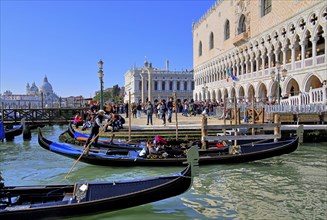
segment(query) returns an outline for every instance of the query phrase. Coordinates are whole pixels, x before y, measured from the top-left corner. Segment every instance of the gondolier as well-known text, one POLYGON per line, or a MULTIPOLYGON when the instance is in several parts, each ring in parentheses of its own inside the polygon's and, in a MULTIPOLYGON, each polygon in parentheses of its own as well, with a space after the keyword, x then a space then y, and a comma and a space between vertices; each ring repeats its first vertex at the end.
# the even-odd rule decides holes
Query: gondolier
POLYGON ((105 111, 103 110, 99 110, 96 115, 94 121, 93 120, 91 131, 89 136, 86 142, 84 147, 86 147, 90 144, 91 140, 93 137, 94 136, 95 138, 93 142, 94 143, 94 147, 98 148, 97 141, 98 143, 98 139, 99 129, 102 125, 103 120, 105 119, 109 119, 111 118, 107 115, 105 115, 105 111))

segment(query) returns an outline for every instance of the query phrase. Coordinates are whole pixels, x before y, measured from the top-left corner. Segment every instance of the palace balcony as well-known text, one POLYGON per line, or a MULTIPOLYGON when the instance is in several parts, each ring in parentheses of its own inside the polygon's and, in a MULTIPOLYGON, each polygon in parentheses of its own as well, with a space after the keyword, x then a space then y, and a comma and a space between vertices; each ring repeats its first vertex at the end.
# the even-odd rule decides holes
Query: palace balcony
POLYGON ((233 38, 233 45, 235 46, 239 46, 243 44, 248 40, 249 36, 248 32, 244 32, 240 34, 233 38))

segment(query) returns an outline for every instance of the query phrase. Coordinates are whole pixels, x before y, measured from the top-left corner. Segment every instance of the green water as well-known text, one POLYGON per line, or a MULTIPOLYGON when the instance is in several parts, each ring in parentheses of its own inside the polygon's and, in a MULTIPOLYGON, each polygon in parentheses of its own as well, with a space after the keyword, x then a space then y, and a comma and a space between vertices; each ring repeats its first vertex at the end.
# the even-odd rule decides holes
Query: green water
MULTIPOLYGON (((298 150, 290 154, 245 164, 200 166, 200 175, 194 180, 192 188, 187 192, 179 196, 161 201, 119 211, 71 219, 151 219, 155 220, 166 219, 275 219, 327 219, 327 142, 323 143, 306 143, 300 146, 298 150)), ((174 173, 183 169, 178 167, 132 167, 128 168, 112 167, 103 167, 79 163, 77 165, 67 180, 62 180, 76 160, 71 159, 49 152, 41 148, 37 142, 37 131, 33 130, 31 141, 23 141, 22 136, 17 136, 13 142, 0 143, 0 169, 7 185, 57 184, 72 183, 76 181, 106 181, 137 178, 174 173)), ((54 126, 42 128, 44 136, 51 140, 58 141, 58 137, 67 127, 54 126)))

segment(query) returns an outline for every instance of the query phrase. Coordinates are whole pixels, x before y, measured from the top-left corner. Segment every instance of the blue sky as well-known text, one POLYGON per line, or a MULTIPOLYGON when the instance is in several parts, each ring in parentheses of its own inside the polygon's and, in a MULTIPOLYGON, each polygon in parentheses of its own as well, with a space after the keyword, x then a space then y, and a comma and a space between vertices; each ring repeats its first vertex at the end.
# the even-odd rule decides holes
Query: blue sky
POLYGON ((53 87, 54 92, 63 97, 83 95, 85 97, 93 96, 96 90, 99 90, 99 80, 97 74, 98 68, 97 63, 101 58, 104 63, 104 88, 118 84, 121 88, 124 84, 124 73, 134 65, 142 67, 146 56, 148 61, 152 63, 154 67, 165 68, 165 61, 169 58, 171 70, 192 69, 193 62, 192 47, 192 21, 197 22, 204 13, 214 4, 215 0, 179 1, 142 1, 138 0, 130 1, 90 1, 17 1, 1 0, 1 56, 0 93, 9 90, 16 94, 25 94, 26 84, 35 82, 39 88, 42 84, 45 74, 53 87))

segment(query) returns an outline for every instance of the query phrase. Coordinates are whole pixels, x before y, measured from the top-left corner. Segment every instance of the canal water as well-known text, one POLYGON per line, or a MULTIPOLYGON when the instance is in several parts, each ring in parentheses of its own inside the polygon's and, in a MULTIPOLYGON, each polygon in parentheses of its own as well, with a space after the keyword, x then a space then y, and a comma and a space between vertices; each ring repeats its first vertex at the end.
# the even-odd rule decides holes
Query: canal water
MULTIPOLYGON (((298 150, 290 154, 254 162, 241 164, 201 166, 199 176, 195 178, 192 188, 180 196, 124 210, 79 218, 66 218, 71 219, 152 219, 158 220, 165 219, 183 220, 188 219, 316 219, 327 219, 327 142, 323 143, 307 143, 300 146, 298 150)), ((182 167, 102 167, 79 162, 66 180, 63 179, 76 160, 74 160, 46 151, 39 146, 37 140, 37 130, 33 130, 31 141, 23 141, 22 136, 17 136, 13 142, 0 143, 0 169, 7 185, 60 184, 78 181, 106 181, 139 178, 174 173, 180 171, 182 167)), ((64 126, 42 127, 43 135, 51 140, 58 141, 58 136, 67 128, 64 126)))

